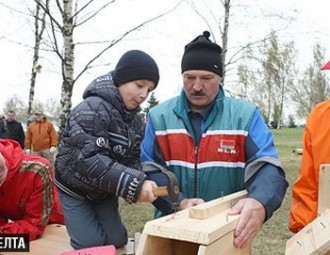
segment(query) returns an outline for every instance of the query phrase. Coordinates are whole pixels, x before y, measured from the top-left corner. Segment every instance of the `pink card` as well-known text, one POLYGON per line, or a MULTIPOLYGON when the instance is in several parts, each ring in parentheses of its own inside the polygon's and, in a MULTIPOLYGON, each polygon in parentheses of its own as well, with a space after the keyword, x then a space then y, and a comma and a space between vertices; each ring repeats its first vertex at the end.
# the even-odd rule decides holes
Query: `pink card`
POLYGON ((87 248, 77 250, 66 252, 60 253, 60 255, 116 255, 116 248, 112 245, 108 245, 106 246, 102 246, 87 248))

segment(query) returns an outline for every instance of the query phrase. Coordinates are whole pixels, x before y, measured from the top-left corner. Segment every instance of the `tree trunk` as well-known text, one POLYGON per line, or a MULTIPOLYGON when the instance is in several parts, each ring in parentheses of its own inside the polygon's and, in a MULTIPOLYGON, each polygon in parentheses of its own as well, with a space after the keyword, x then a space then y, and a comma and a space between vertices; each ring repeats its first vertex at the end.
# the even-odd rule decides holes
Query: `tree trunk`
POLYGON ((223 31, 222 36, 222 45, 223 50, 221 55, 222 55, 223 66, 222 67, 224 72, 223 75, 222 79, 222 83, 224 86, 225 74, 225 70, 226 56, 228 44, 228 35, 229 27, 230 9, 230 0, 225 0, 224 2, 224 6, 225 14, 223 31))
POLYGON ((61 120, 59 131, 60 135, 64 128, 69 114, 71 109, 72 103, 72 94, 74 83, 74 77, 73 79, 74 71, 74 52, 73 33, 74 23, 72 15, 72 0, 63 0, 63 30, 64 52, 64 56, 62 59, 63 79, 61 95, 61 103, 62 111, 60 116, 61 120))
MULTIPOLYGON (((35 87, 37 75, 41 70, 41 66, 38 62, 39 58, 40 45, 41 43, 42 37, 45 27, 45 22, 46 14, 47 13, 43 12, 42 17, 40 13, 41 8, 38 3, 36 3, 35 24, 35 40, 34 51, 32 67, 31 72, 30 88, 28 106, 27 115, 30 116, 32 111, 33 103, 34 99, 35 87), (41 27, 39 27, 39 22, 41 25, 41 27)), ((49 0, 46 1, 46 6, 48 6, 49 0)))

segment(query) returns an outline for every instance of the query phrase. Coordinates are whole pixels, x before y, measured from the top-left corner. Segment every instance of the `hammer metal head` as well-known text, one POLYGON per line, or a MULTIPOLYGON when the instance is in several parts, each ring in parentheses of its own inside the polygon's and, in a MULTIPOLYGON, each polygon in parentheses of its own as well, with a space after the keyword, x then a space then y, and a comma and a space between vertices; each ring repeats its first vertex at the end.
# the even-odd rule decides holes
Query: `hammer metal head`
POLYGON ((176 178, 175 174, 158 164, 154 162, 150 161, 147 161, 142 163, 142 168, 144 172, 151 172, 158 171, 162 173, 166 176, 167 180, 167 185, 168 196, 169 198, 172 202, 172 206, 175 211, 177 210, 178 206, 179 187, 177 178, 176 178))

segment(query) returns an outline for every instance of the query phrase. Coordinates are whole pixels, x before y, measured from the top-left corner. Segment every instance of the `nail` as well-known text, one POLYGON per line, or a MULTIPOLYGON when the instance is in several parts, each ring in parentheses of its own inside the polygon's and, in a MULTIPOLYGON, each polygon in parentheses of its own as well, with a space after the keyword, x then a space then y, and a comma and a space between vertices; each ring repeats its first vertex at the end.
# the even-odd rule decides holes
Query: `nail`
POLYGON ((321 221, 320 224, 324 227, 322 228, 326 228, 326 227, 321 221))

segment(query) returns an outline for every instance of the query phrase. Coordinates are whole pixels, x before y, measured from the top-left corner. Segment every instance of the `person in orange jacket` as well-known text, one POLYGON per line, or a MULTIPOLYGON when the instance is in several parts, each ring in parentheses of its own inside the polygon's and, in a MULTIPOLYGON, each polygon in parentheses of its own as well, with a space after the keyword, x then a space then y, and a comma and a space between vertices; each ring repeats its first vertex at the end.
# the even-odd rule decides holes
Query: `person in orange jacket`
MULTIPOLYGON (((314 107, 308 117, 303 137, 303 154, 298 178, 293 185, 291 206, 289 220, 289 227, 290 231, 297 233, 305 226, 311 222, 317 217, 318 203, 319 168, 321 164, 330 163, 330 136, 330 98, 314 107)), ((322 70, 330 69, 330 61, 320 69, 322 70)))
POLYGON ((34 240, 43 234, 47 224, 52 223, 64 224, 64 217, 60 205, 56 188, 53 181, 53 173, 49 161, 41 157, 34 155, 25 154, 17 141, 6 139, 0 139, 0 233, 11 234, 29 234, 30 241, 34 240))
POLYGON ((32 154, 40 156, 45 158, 50 161, 52 168, 54 164, 55 153, 57 149, 58 141, 58 136, 53 124, 48 120, 43 112, 39 110, 35 112, 35 119, 28 127, 25 138, 25 152, 28 154, 32 154))

